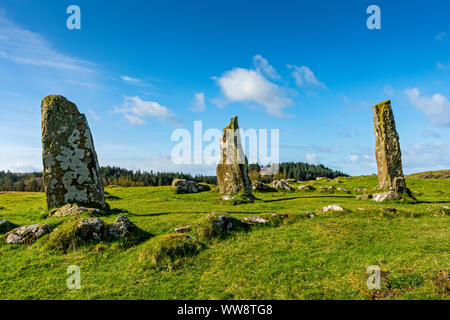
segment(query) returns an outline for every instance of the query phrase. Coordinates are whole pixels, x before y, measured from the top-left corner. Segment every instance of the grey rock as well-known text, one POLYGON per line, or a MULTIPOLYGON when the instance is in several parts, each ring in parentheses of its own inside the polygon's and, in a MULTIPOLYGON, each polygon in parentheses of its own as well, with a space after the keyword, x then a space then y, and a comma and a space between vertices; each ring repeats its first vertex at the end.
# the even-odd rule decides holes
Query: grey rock
POLYGON ((389 192, 378 193, 371 195, 373 196, 372 200, 379 202, 390 200, 400 200, 401 198, 398 193, 397 193, 393 191, 387 191, 389 192))
POLYGON ((310 185, 302 185, 297 188, 300 191, 311 191, 315 190, 315 187, 314 187, 310 185))
POLYGON ((65 205, 60 208, 51 210, 49 213, 48 217, 63 217, 68 216, 79 215, 83 213, 84 212, 89 212, 93 214, 100 214, 101 212, 102 211, 96 208, 88 208, 69 203, 65 205))
POLYGON ((179 226, 175 228, 175 232, 178 233, 186 233, 191 231, 192 229, 192 227, 187 225, 185 226, 179 226))
POLYGON ((252 225, 262 224, 263 225, 268 223, 270 221, 262 217, 254 216, 252 217, 245 217, 242 221, 245 223, 252 225))
POLYGON ((275 180, 271 182, 270 187, 271 187, 278 190, 291 190, 291 188, 287 181, 285 180, 275 180))
POLYGON ((128 236, 132 230, 137 227, 125 216, 121 216, 116 219, 114 223, 108 226, 108 233, 111 238, 116 239, 120 239, 120 238, 128 236))
POLYGON ((344 211, 344 209, 341 205, 335 204, 331 205, 329 205, 325 207, 321 210, 322 212, 335 211, 340 211, 338 212, 344 211))
POLYGON ((96 240, 100 240, 102 239, 104 235, 105 227, 104 221, 98 218, 88 218, 82 220, 78 222, 76 233, 85 239, 96 240))
POLYGON ((5 241, 9 244, 30 244, 32 243, 46 234, 50 233, 51 231, 48 225, 44 224, 35 224, 33 225, 23 226, 15 229, 9 232, 5 236, 5 241))

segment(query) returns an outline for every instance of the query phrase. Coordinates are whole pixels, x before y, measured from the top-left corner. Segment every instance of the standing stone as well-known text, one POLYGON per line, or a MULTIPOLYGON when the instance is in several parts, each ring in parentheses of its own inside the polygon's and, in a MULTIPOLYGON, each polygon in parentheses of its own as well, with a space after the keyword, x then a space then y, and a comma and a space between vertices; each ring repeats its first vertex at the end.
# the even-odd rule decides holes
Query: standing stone
POLYGON ((231 199, 237 195, 244 199, 253 200, 252 191, 252 186, 250 178, 248 176, 248 161, 242 148, 241 140, 238 123, 238 117, 231 118, 230 125, 224 128, 220 146, 221 146, 221 159, 216 171, 217 172, 218 188, 221 195, 223 196, 222 199, 231 199))
POLYGON ((104 209, 105 205, 103 182, 99 173, 99 166, 91 133, 85 115, 80 113, 76 105, 60 95, 51 95, 44 98, 41 105, 42 123, 43 164, 44 168, 43 176, 48 208, 58 207, 70 203, 76 203, 84 207, 104 209))
POLYGON ((373 114, 374 128, 376 143, 376 155, 378 170, 379 189, 388 190, 401 194, 405 193, 410 194, 409 190, 406 187, 405 179, 403 174, 402 167, 401 153, 399 141, 399 136, 396 130, 395 122, 390 100, 387 100, 378 104, 373 107, 373 114))

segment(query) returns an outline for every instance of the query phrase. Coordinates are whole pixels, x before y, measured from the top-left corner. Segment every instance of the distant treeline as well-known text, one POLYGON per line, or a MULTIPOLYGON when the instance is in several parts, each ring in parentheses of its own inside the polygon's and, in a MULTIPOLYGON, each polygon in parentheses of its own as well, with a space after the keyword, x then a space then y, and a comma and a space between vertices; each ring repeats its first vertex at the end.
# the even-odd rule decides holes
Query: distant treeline
MULTIPOLYGON (((185 179, 210 184, 217 184, 217 180, 216 176, 191 175, 189 174, 164 172, 152 172, 134 171, 116 167, 101 167, 100 172, 105 186, 112 185, 116 185, 125 187, 140 186, 170 186, 175 178, 185 179)), ((274 176, 260 176, 261 166, 257 164, 249 164, 249 175, 252 180, 259 180, 268 183, 274 179, 281 179, 312 180, 318 177, 323 177, 334 178, 340 176, 349 176, 341 172, 332 170, 321 165, 312 165, 300 162, 286 162, 279 165, 279 173, 274 176)), ((41 172, 20 174, 8 172, 0 171, 0 191, 17 191, 40 192, 44 191, 43 181, 41 172)))
POLYGON ((285 162, 279 164, 279 172, 274 176, 260 176, 261 166, 257 164, 249 164, 249 175, 252 180, 259 180, 265 183, 268 183, 275 179, 294 179, 300 181, 314 180, 318 177, 326 177, 332 179, 340 176, 344 177, 348 177, 348 175, 339 171, 335 171, 326 167, 322 165, 314 165, 306 163, 300 162, 285 162))

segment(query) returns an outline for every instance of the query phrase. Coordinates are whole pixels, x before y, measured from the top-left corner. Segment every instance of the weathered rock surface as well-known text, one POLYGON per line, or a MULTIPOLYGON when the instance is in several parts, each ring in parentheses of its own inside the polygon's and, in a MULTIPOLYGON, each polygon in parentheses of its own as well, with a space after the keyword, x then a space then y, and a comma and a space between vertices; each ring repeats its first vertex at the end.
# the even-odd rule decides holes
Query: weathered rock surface
POLYGON ((333 211, 344 211, 344 209, 341 205, 333 204, 325 207, 321 210, 322 212, 333 211))
POLYGON ((328 192, 326 191, 330 192, 336 190, 336 187, 332 186, 327 186, 323 187, 319 187, 318 190, 321 192, 328 192))
POLYGON ((108 226, 108 234, 111 238, 116 239, 120 239, 120 238, 128 236, 132 230, 137 227, 125 216, 119 216, 115 221, 115 222, 108 226))
POLYGON ((365 193, 367 190, 368 189, 362 188, 355 188, 354 191, 358 193, 365 193))
POLYGON ((390 190, 401 194, 404 193, 411 195, 409 191, 406 187, 405 179, 403 174, 402 167, 401 153, 399 141, 399 136, 397 132, 393 113, 390 100, 387 100, 378 104, 373 107, 373 115, 374 129, 376 144, 376 155, 378 170, 378 174, 379 188, 382 190, 390 190))
POLYGON ((82 220, 78 222, 77 229, 76 231, 78 235, 85 239, 93 240, 97 240, 97 241, 102 239, 104 235, 105 227, 104 221, 98 218, 88 218, 82 220))
POLYGON ((178 233, 186 233, 191 231, 192 229, 192 227, 187 225, 185 226, 179 226, 175 228, 175 232, 178 233))
POLYGON ((306 212, 305 215, 307 218, 314 218, 316 216, 314 212, 308 211, 310 212, 306 212))
POLYGON ((89 212, 93 214, 100 214, 101 212, 102 211, 96 208, 88 208, 69 203, 65 205, 60 208, 51 210, 49 213, 48 217, 61 217, 77 215, 81 214, 84 212, 89 212))
POLYGON ((179 194, 184 193, 196 193, 210 190, 210 188, 208 185, 198 184, 197 182, 184 179, 174 179, 172 183, 172 191, 173 191, 179 194))
POLYGON ((385 201, 388 200, 400 200, 401 198, 399 194, 393 191, 387 191, 389 192, 377 193, 372 195, 372 200, 379 202, 385 201))
POLYGON ((51 232, 49 226, 45 224, 37 224, 33 225, 23 226, 10 231, 5 236, 5 241, 9 244, 30 244, 32 243, 46 234, 51 232))
POLYGON ((270 186, 278 190, 291 190, 291 188, 290 186, 286 180, 275 180, 271 182, 270 186))
POLYGON ((238 123, 238 117, 231 118, 230 125, 224 128, 220 145, 221 151, 221 159, 217 167, 217 176, 219 193, 222 195, 243 195, 247 198, 252 198, 252 186, 250 178, 248 176, 248 161, 242 148, 241 140, 238 123))
POLYGON ((315 190, 315 187, 314 187, 310 185, 302 185, 297 188, 300 191, 311 191, 315 190))
POLYGON ((276 191, 276 189, 269 186, 270 185, 265 184, 260 181, 254 181, 252 184, 252 188, 254 191, 263 192, 272 192, 276 191))
POLYGON ((337 191, 342 192, 349 194, 351 193, 348 189, 344 188, 340 188, 340 187, 336 189, 337 191))
POLYGON ((76 203, 83 206, 101 209, 105 207, 104 190, 102 180, 99 174, 99 167, 92 136, 85 116, 79 112, 77 106, 60 95, 50 95, 43 99, 41 106, 42 120, 42 132, 43 162, 44 170, 43 175, 48 207, 50 208, 57 207, 70 203, 76 203))
POLYGON ((254 216, 252 217, 246 217, 242 219, 242 222, 252 225, 262 224, 263 225, 268 223, 270 221, 262 217, 254 216))

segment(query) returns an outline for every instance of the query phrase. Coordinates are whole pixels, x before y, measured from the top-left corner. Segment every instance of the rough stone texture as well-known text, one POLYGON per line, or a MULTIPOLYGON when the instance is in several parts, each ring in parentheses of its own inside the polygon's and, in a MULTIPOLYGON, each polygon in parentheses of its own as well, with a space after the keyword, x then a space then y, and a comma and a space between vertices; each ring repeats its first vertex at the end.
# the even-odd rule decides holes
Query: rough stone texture
POLYGON ((310 185, 302 185, 297 188, 300 191, 310 191, 315 190, 315 187, 314 187, 310 185))
POLYGON ((324 187, 320 187, 317 189, 321 192, 334 191, 336 188, 333 186, 326 186, 324 187))
POLYGON ((84 212, 89 212, 95 214, 100 214, 101 212, 99 209, 95 208, 88 208, 69 203, 65 205, 60 208, 51 210, 49 213, 48 217, 61 217, 77 215, 81 214, 84 212))
POLYGON ((84 239, 101 240, 104 234, 105 225, 103 221, 104 220, 102 220, 98 218, 88 218, 82 220, 78 222, 77 229, 76 233, 84 239))
POLYGON ((13 230, 9 232, 5 235, 5 239, 8 244, 30 244, 32 243, 46 234, 51 232, 49 226, 45 224, 36 224, 34 225, 23 226, 13 230))
POLYGON ((58 207, 70 203, 76 203, 83 206, 101 209, 105 207, 104 190, 102 180, 99 174, 99 167, 92 136, 85 116, 79 112, 77 106, 60 95, 52 95, 44 98, 41 105, 42 123, 43 164, 44 168, 43 174, 48 206, 49 208, 58 207))
POLYGON ((270 186, 278 190, 291 190, 291 188, 288 183, 284 180, 275 180, 271 182, 270 186))
POLYGON ((336 189, 337 191, 342 192, 349 194, 351 193, 348 189, 344 188, 340 188, 340 187, 336 189))
POLYGON ((405 179, 403 174, 402 167, 401 153, 399 141, 399 136, 396 130, 395 122, 390 100, 387 100, 378 104, 373 107, 373 115, 374 129, 376 144, 376 155, 378 170, 378 174, 379 188, 383 190, 390 190, 401 194, 404 193, 410 194, 409 190, 406 187, 405 179))
POLYGON ((372 199, 375 201, 380 202, 388 200, 400 200, 401 198, 399 194, 393 191, 387 191, 389 192, 377 193, 372 195, 372 199))
POLYGON ((253 217, 246 217, 242 219, 242 222, 252 225, 263 224, 263 225, 268 223, 270 221, 266 219, 265 218, 256 216, 251 216, 253 217))
POLYGON ((197 182, 184 179, 174 179, 172 183, 172 191, 173 191, 180 194, 183 193, 196 193, 210 190, 210 188, 208 185, 198 184, 197 182))
POLYGON ((132 230, 136 227, 128 218, 124 216, 121 216, 117 218, 113 224, 109 225, 108 229, 108 233, 110 237, 114 239, 118 239, 129 235, 132 230))
POLYGON ((332 204, 334 205, 331 205, 327 206, 322 209, 322 212, 333 211, 344 211, 343 207, 340 205, 332 204))
POLYGON ((246 198, 252 198, 252 186, 250 178, 248 176, 248 161, 243 151, 240 136, 238 122, 238 117, 231 118, 230 125, 224 128, 220 145, 221 149, 221 159, 217 167, 217 176, 219 193, 222 195, 233 195, 238 194, 242 195, 246 198))
POLYGON ((191 231, 192 229, 192 227, 190 226, 179 226, 175 228, 175 232, 178 233, 186 233, 191 231))
POLYGON ((354 191, 358 193, 364 193, 368 190, 365 188, 355 188, 354 191))
POLYGON ((254 181, 252 184, 252 188, 254 191, 263 192, 272 192, 276 191, 276 190, 268 185, 263 183, 260 181, 254 181))

